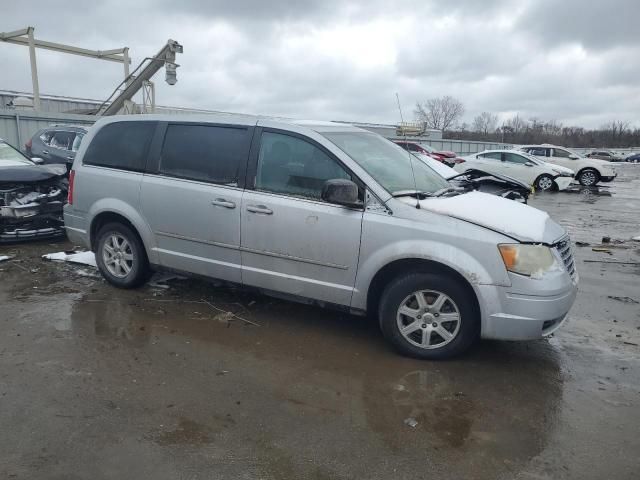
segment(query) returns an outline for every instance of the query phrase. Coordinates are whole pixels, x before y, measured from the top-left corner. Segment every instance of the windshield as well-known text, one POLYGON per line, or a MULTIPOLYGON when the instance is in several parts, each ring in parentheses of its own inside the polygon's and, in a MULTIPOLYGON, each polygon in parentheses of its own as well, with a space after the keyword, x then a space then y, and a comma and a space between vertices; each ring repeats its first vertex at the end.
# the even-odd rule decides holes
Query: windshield
POLYGON ((391 194, 404 191, 415 191, 430 193, 434 193, 450 186, 446 180, 425 164, 414 157, 397 145, 374 133, 356 132, 327 132, 322 134, 355 161, 384 188, 391 194))
POLYGON ((0 166, 32 165, 34 164, 17 150, 8 144, 0 141, 0 166))

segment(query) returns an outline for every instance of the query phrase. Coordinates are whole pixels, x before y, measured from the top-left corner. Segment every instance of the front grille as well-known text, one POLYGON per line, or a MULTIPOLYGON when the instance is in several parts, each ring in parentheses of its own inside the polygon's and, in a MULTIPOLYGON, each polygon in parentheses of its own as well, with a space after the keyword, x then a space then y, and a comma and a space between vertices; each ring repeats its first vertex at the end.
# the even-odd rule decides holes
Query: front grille
POLYGON ((574 259, 572 249, 570 238, 566 237, 564 239, 554 245, 563 261, 565 267, 567 271, 574 280, 576 276, 576 272, 574 259))

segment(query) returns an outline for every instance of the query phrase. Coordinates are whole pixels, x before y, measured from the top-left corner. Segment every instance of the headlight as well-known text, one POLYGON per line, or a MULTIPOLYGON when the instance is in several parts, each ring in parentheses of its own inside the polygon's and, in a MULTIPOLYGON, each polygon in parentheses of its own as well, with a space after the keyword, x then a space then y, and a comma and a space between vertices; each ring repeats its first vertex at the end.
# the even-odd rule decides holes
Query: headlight
POLYGON ((536 277, 559 267, 555 257, 550 248, 542 245, 512 244, 500 244, 498 247, 506 268, 508 271, 528 276, 536 277))

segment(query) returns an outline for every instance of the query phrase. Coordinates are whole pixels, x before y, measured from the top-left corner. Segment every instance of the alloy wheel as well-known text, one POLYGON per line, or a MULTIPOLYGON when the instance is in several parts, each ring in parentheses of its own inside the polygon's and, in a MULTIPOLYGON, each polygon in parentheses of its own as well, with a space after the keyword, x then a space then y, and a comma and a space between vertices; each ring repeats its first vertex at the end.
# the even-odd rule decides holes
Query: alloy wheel
POLYGON ((586 171, 581 174, 581 180, 584 186, 591 186, 595 184, 596 182, 596 175, 594 172, 590 171, 586 171))
POLYGON ((102 257, 105 265, 110 274, 118 278, 125 278, 131 271, 133 267, 134 258, 132 249, 130 244, 126 238, 120 234, 113 232, 103 244, 102 257))
POLYGON ((543 176, 538 182, 538 188, 542 191, 546 191, 551 189, 553 185, 553 181, 550 177, 543 176))
POLYGON ((460 329, 461 317, 458 307, 452 299, 444 293, 433 290, 421 290, 413 293, 405 298, 401 303, 397 313, 397 327, 406 341, 415 346, 425 349, 435 349, 443 347, 455 339, 460 329))

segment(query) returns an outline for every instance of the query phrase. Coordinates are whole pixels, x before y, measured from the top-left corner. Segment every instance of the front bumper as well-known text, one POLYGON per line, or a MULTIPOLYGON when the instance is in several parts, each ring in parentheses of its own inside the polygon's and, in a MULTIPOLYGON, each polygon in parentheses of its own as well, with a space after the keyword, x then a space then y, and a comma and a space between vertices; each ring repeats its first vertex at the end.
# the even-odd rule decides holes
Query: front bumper
POLYGON ((539 280, 519 278, 511 287, 484 285, 478 287, 479 299, 481 301, 482 319, 481 337, 488 339, 513 340, 530 340, 537 339, 550 334, 561 326, 575 300, 577 293, 577 276, 574 281, 567 272, 563 271, 539 280))
POLYGON ((554 179, 559 191, 561 191, 566 190, 573 181, 573 177, 565 176, 558 176, 554 178, 554 179))
POLYGON ((64 210, 64 224, 67 236, 74 245, 80 245, 90 249, 90 242, 85 225, 85 221, 84 217, 75 213, 70 205, 65 205, 64 210))

